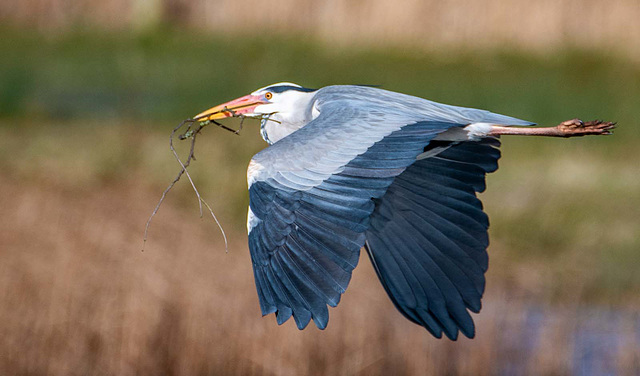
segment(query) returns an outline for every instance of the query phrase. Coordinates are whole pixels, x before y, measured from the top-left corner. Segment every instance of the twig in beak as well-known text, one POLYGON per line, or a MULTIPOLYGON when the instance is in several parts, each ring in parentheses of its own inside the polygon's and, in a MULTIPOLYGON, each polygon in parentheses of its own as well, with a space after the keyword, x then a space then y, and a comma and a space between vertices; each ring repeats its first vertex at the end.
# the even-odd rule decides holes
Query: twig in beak
POLYGON ((183 174, 186 174, 198 199, 200 213, 200 217, 203 218, 203 213, 202 204, 206 206, 221 232, 225 243, 225 252, 228 252, 228 241, 225 233, 219 221, 213 212, 210 206, 200 195, 187 169, 191 161, 196 159, 194 154, 196 138, 202 129, 209 122, 201 122, 196 129, 192 129, 192 125, 197 121, 193 119, 187 119, 179 124, 172 132, 170 138, 170 148, 176 159, 180 165, 181 169, 177 176, 163 192, 161 197, 155 208, 149 218, 146 224, 144 234, 142 252, 146 244, 148 232, 152 219, 157 213, 167 194, 180 179, 183 174), (176 132, 186 124, 189 124, 185 133, 179 136, 180 141, 190 137, 192 138, 190 152, 185 163, 182 162, 173 145, 173 138, 176 132))
POLYGON ((228 241, 225 232, 210 206, 201 196, 194 183, 187 169, 192 160, 196 160, 194 152, 195 148, 196 137, 204 127, 212 123, 223 129, 239 135, 243 127, 244 122, 247 117, 242 114, 238 114, 235 110, 225 107, 216 113, 224 112, 230 113, 232 117, 240 118, 240 124, 237 130, 228 127, 212 119, 200 121, 195 119, 186 119, 173 129, 170 138, 170 149, 181 167, 181 169, 177 176, 163 192, 160 199, 146 223, 144 234, 142 252, 146 244, 149 228, 153 218, 155 216, 168 193, 185 173, 197 197, 199 206, 200 217, 203 218, 203 204, 207 208, 220 230, 224 239, 225 245, 225 252, 228 252, 228 241), (190 151, 187 160, 183 163, 176 151, 173 145, 173 136, 186 124, 188 124, 184 133, 177 137, 181 140, 191 138, 191 142, 190 151), (194 128, 196 122, 200 123, 194 128))

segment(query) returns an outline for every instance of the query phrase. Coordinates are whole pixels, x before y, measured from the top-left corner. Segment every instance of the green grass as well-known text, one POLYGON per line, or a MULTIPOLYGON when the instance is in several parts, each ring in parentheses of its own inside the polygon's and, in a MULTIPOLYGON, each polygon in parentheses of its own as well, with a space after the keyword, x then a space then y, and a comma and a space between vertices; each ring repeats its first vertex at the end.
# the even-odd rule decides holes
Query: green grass
MULTIPOLYGON (((345 83, 372 84, 450 104, 482 108, 550 125, 574 117, 619 121, 620 127, 612 137, 567 140, 504 138, 500 170, 488 178, 488 190, 482 197, 492 220, 492 276, 524 286, 530 282, 521 271, 530 269, 551 299, 577 294, 585 301, 619 302, 626 300, 638 303, 640 251, 640 160, 638 122, 640 115, 640 68, 637 63, 570 49, 558 55, 537 56, 507 51, 468 53, 461 51, 416 51, 390 48, 366 50, 327 46, 312 40, 264 36, 252 39, 169 31, 142 34, 83 32, 43 35, 28 31, 0 29, 0 172, 24 184, 56 184, 78 192, 134 180, 161 192, 179 170, 166 145, 170 131, 178 122, 216 104, 247 93, 262 85, 287 80, 311 87, 345 83)), ((247 125, 241 138, 210 127, 200 139, 192 175, 221 218, 237 233, 242 232, 247 201, 244 171, 250 156, 264 146, 254 125, 247 125)), ((170 197, 196 215, 196 202, 185 180, 170 197)))
POLYGON ((0 47, 4 53, 0 57, 0 116, 37 116, 41 119, 90 117, 98 119, 120 117, 164 121, 183 118, 213 104, 270 83, 287 80, 311 87, 348 83, 380 85, 384 88, 405 92, 447 103, 484 108, 542 122, 553 122, 574 116, 613 118, 627 125, 637 118, 640 89, 640 70, 637 64, 569 49, 558 55, 539 57, 506 51, 490 51, 482 54, 460 51, 430 52, 396 49, 355 50, 344 47, 333 48, 313 41, 264 36, 254 39, 240 39, 191 33, 159 32, 146 34, 82 32, 45 36, 22 30, 0 30, 0 47))

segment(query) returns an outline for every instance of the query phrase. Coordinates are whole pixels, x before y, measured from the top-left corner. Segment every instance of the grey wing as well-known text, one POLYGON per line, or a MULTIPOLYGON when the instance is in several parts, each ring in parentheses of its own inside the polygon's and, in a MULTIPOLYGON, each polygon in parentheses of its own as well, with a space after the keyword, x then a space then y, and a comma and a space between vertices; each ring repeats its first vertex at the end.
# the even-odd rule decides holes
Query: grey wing
POLYGON ((451 339, 457 339, 458 330, 471 339, 475 332, 473 321, 467 310, 479 312, 485 285, 484 273, 488 266, 487 246, 489 221, 476 194, 485 190, 485 174, 497 170, 497 162, 500 156, 498 139, 488 138, 481 141, 456 143, 434 157, 417 161, 394 180, 381 200, 376 200, 376 206, 366 233, 366 248, 375 269, 386 291, 398 309, 410 320, 423 326, 439 339, 443 332, 451 339))
POLYGON ((316 120, 278 142, 279 147, 268 147, 253 158, 262 165, 271 176, 279 172, 283 175, 283 180, 294 181, 295 177, 308 171, 314 174, 313 179, 325 179, 356 156, 365 152, 367 148, 408 124, 419 122, 429 122, 445 124, 449 127, 463 127, 472 123, 490 123, 504 125, 528 126, 534 123, 498 114, 483 110, 447 105, 403 94, 370 87, 339 85, 321 88, 312 101, 321 114, 316 120))
POLYGON ((321 115, 304 127, 257 154, 252 160, 249 171, 250 210, 248 223, 250 248, 257 290, 263 315, 275 312, 279 325, 292 317, 301 330, 312 319, 319 328, 327 327, 328 307, 337 305, 350 280, 351 273, 357 264, 360 250, 364 245, 376 205, 396 178, 412 165, 434 137, 452 127, 458 127, 483 119, 480 113, 476 119, 463 116, 445 118, 436 114, 428 115, 432 101, 424 108, 423 100, 388 92, 370 94, 361 92, 378 89, 358 88, 355 93, 342 87, 330 87, 318 93, 316 102, 321 115), (424 110, 408 111, 422 104, 424 110), (354 98, 366 98, 366 102, 354 98))

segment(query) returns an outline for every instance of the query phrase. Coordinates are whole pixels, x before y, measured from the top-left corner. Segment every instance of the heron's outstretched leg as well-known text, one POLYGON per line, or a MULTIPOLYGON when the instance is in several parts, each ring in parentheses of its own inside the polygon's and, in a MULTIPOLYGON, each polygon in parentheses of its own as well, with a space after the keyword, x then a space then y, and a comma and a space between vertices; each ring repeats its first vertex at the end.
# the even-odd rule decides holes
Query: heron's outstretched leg
POLYGON ((584 122, 578 119, 574 119, 565 121, 554 127, 537 127, 539 128, 530 127, 492 126, 489 136, 510 135, 530 135, 535 136, 566 137, 573 137, 589 135, 610 135, 615 127, 616 123, 612 122, 607 122, 596 120, 594 121, 584 122))

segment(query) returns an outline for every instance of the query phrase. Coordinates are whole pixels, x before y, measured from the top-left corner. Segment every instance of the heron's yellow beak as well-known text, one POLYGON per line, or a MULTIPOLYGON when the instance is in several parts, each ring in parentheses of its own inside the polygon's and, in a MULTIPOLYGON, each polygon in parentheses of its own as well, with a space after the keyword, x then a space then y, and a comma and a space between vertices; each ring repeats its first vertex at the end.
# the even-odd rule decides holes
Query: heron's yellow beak
POLYGON ((241 115, 252 115, 255 108, 260 105, 268 103, 261 96, 251 95, 247 95, 242 97, 217 106, 211 108, 195 116, 194 119, 200 121, 214 120, 241 115))

